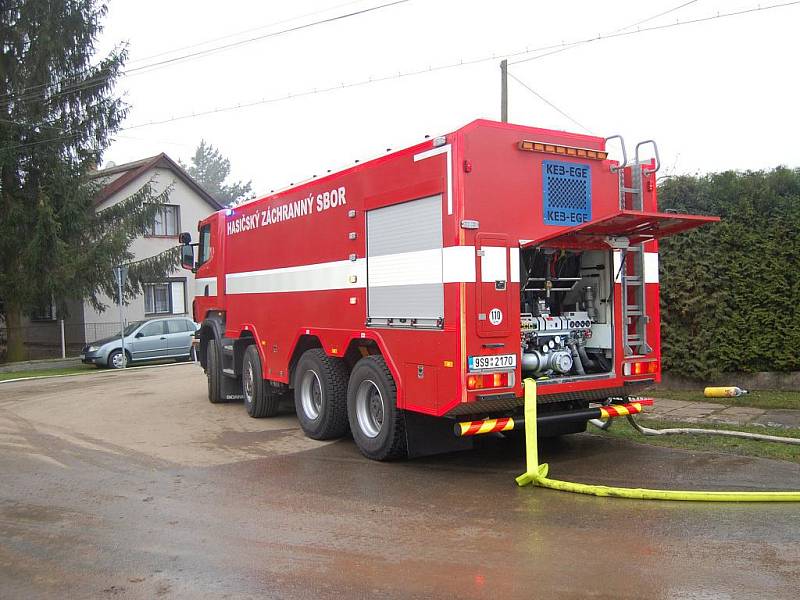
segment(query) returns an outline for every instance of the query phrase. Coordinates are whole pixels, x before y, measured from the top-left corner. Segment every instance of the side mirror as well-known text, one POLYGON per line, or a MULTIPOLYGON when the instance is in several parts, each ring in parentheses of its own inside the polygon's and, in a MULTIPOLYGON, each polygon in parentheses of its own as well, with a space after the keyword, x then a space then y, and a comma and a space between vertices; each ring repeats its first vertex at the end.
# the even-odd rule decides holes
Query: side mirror
MULTIPOLYGON (((189 270, 194 271, 195 264, 194 251, 194 247, 188 243, 186 243, 181 246, 181 266, 185 269, 189 270)), ((184 235, 189 235, 187 234, 181 234, 184 235)))
POLYGON ((140 330, 135 336, 135 338, 140 338, 144 337, 144 335, 140 330))
POLYGON ((183 232, 178 235, 178 240, 180 244, 191 244, 191 233, 187 232, 183 232))

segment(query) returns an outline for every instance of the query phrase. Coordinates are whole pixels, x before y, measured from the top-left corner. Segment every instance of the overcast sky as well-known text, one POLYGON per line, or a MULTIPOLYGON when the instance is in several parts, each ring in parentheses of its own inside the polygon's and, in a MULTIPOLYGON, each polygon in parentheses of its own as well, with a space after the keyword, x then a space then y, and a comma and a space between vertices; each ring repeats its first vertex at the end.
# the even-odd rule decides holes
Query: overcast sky
MULTIPOLYGON (((416 143, 425 136, 449 132, 477 118, 499 119, 499 60, 511 53, 510 63, 542 54, 516 54, 557 44, 776 4, 782 0, 611 1, 411 0, 355 16, 145 69, 154 63, 388 3, 393 0, 294 0, 290 2, 110 0, 100 51, 126 40, 130 45, 129 72, 118 85, 131 107, 126 127, 222 108, 485 58, 483 62, 260 104, 250 107, 121 131, 104 160, 120 163, 163 152, 186 162, 202 137, 216 146, 231 160, 235 179, 251 180, 258 194, 361 161, 416 143), (649 18, 682 5, 687 5, 655 19, 649 18)), ((510 66, 511 73, 595 135, 623 134, 631 149, 637 140, 656 138, 666 174, 799 166, 797 142, 800 137, 798 63, 800 52, 800 4, 586 43, 561 52, 510 66)), ((509 120, 516 123, 579 132, 586 131, 511 79, 509 120)))

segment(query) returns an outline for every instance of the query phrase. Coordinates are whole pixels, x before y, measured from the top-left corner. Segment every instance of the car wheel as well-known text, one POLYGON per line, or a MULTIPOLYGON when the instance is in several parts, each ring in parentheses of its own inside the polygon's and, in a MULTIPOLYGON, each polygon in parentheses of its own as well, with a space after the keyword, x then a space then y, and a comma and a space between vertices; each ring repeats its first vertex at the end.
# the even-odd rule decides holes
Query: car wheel
POLYGON ((222 376, 221 367, 219 363, 219 352, 216 340, 210 339, 207 345, 207 354, 206 371, 208 387, 208 399, 212 404, 221 403, 225 401, 222 394, 222 376))
POLYGON ((383 461, 406 457, 407 453, 404 418, 401 411, 397 408, 396 399, 397 394, 396 385, 383 356, 371 355, 363 358, 356 364, 350 376, 347 397, 348 418, 354 440, 362 454, 370 459, 383 461))
POLYGON ((248 415, 255 418, 270 417, 275 416, 278 412, 280 396, 276 394, 269 383, 263 379, 260 357, 256 345, 250 345, 245 352, 242 369, 242 383, 245 407, 248 415))
POLYGON ((336 438, 346 434, 348 426, 346 403, 347 379, 347 369, 344 360, 327 356, 322 349, 310 349, 303 354, 298 362, 294 376, 294 395, 296 412, 302 429, 309 438, 321 440, 336 438))
MULTIPOLYGON (((121 349, 118 349, 111 352, 108 357, 107 362, 107 366, 110 368, 119 369, 123 368, 123 354, 121 349)), ((130 356, 126 352, 125 354, 127 358, 126 362, 126 366, 131 364, 130 356)))

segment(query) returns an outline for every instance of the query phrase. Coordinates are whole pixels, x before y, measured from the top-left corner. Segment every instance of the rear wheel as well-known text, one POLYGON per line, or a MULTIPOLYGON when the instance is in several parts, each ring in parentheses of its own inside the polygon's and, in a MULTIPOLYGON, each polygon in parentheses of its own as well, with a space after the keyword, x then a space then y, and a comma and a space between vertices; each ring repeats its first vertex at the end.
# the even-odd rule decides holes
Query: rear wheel
POLYGON ((275 416, 278 412, 280 396, 275 392, 267 381, 263 380, 263 373, 259 354, 256 345, 250 345, 245 352, 242 369, 242 379, 244 399, 244 405, 249 416, 256 418, 275 416))
POLYGON ((222 392, 222 376, 219 357, 219 351, 215 339, 210 339, 207 345, 207 352, 206 371, 208 387, 208 398, 210 402, 215 404, 224 402, 224 398, 222 392))
POLYGON ((319 440, 336 438, 344 435, 348 430, 347 408, 347 370, 343 360, 327 356, 322 349, 310 349, 303 354, 298 362, 294 376, 294 395, 296 412, 302 429, 308 437, 319 440))
POLYGON ((407 453, 404 418, 396 403, 396 385, 383 357, 372 355, 363 358, 357 363, 351 374, 348 387, 348 417, 353 437, 362 454, 373 460, 390 460, 405 457, 407 453))

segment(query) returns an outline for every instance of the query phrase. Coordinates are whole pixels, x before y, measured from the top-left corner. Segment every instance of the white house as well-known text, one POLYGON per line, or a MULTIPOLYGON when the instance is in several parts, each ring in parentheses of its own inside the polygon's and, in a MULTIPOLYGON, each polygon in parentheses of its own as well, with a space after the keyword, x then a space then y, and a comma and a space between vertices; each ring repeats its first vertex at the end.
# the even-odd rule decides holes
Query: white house
MULTIPOLYGON (((150 181, 155 194, 171 185, 172 189, 167 202, 154 221, 149 234, 134 241, 131 249, 137 259, 154 256, 178 244, 177 235, 186 230, 197 238, 197 222, 223 206, 207 193, 174 161, 165 154, 159 155, 97 171, 92 177, 103 185, 96 201, 95 210, 101 211, 125 199, 150 181)), ((174 272, 162 280, 146 284, 144 294, 134 298, 124 309, 127 323, 151 317, 169 315, 190 315, 195 289, 193 273, 177 267, 174 272)), ((69 315, 64 316, 66 341, 68 352, 74 354, 83 344, 119 333, 119 313, 116 304, 109 298, 102 296, 99 300, 109 308, 102 312, 96 311, 88 302, 74 303, 69 307, 69 315)), ((54 307, 46 308, 30 320, 25 337, 31 358, 53 355, 53 345, 60 346, 60 316, 55 314, 54 307)))

